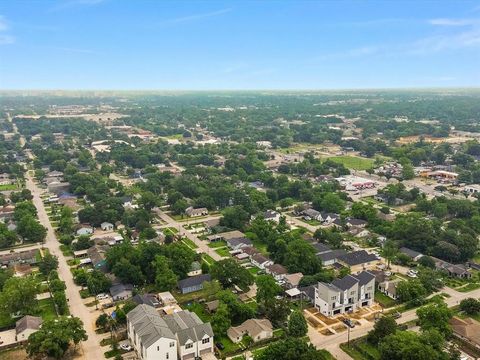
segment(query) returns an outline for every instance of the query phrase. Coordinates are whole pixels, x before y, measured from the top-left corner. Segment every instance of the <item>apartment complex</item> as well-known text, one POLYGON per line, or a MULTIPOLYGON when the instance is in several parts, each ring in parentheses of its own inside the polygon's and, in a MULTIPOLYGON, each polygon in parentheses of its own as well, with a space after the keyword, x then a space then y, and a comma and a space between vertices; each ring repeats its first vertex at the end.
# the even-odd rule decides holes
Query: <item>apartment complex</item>
POLYGON ((140 359, 145 360, 173 360, 177 359, 182 360, 193 359, 213 352, 213 332, 209 323, 203 323, 196 314, 188 311, 182 311, 161 317, 156 309, 145 304, 141 304, 127 314, 127 330, 128 336, 140 359))
POLYGON ((348 275, 340 279, 336 279, 331 283, 327 283, 319 282, 315 290, 314 304, 319 310, 323 314, 327 316, 331 316, 357 310, 358 308, 372 305, 373 303, 375 288, 375 276, 371 273, 367 271, 363 271, 356 275, 348 275))

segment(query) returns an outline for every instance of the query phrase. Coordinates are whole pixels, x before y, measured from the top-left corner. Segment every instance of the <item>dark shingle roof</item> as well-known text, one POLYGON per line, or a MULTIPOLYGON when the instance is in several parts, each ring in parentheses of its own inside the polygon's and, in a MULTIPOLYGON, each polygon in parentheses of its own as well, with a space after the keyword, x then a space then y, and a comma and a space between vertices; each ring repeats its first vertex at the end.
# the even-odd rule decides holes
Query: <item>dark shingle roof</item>
POLYGON ((333 250, 325 253, 319 254, 316 256, 323 262, 324 262, 336 259, 347 254, 347 252, 346 251, 342 249, 337 249, 339 250, 333 250))
POLYGON ((353 276, 358 279, 359 283, 359 286, 365 285, 371 281, 371 280, 375 279, 375 275, 367 271, 362 271, 361 273, 354 275, 353 276))
POLYGON ((330 247, 322 243, 312 243, 312 245, 315 249, 317 254, 326 252, 331 250, 330 247))
POLYGON ((370 254, 368 253, 364 250, 360 250, 354 252, 348 253, 345 255, 339 257, 339 260, 351 266, 357 265, 377 260, 377 258, 374 254, 370 254))
POLYGON ((346 290, 351 288, 353 286, 358 283, 358 279, 357 279, 351 275, 348 275, 344 277, 343 278, 334 280, 331 284, 338 288, 342 290, 346 290))
POLYGON ((241 244, 244 244, 248 246, 252 246, 252 241, 247 238, 244 237, 240 238, 234 238, 226 240, 229 246, 234 247, 235 247, 241 244))
POLYGON ((118 284, 116 285, 112 285, 114 286, 110 287, 110 294, 114 297, 118 295, 119 295, 125 291, 131 291, 133 290, 133 286, 130 284, 118 284))
POLYGON ((418 256, 422 255, 421 253, 411 249, 404 247, 403 247, 399 249, 400 252, 408 256, 413 259, 417 257, 418 256))
POLYGON ((211 276, 208 274, 202 274, 195 276, 191 277, 178 281, 178 287, 181 289, 185 288, 199 285, 206 281, 211 281, 211 276))
POLYGON ((315 288, 312 284, 311 286, 301 287, 298 289, 302 292, 311 300, 314 301, 315 297, 315 288))

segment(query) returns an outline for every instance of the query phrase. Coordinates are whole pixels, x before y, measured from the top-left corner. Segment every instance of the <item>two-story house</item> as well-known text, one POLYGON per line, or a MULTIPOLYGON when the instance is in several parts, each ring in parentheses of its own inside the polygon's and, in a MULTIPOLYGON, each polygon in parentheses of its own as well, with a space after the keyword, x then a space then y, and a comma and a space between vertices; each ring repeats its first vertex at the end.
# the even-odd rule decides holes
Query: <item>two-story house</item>
POLYGON ((314 305, 318 308, 321 313, 327 316, 331 316, 347 312, 354 311, 361 307, 372 305, 374 296, 375 286, 375 276, 367 271, 364 271, 356 275, 348 275, 340 279, 336 279, 331 283, 326 283, 320 282, 315 289, 314 305))
POLYGON ((188 311, 181 311, 161 317, 154 307, 145 304, 141 304, 127 314, 127 334, 138 356, 142 360, 173 360, 177 359, 184 360, 198 358, 213 352, 213 332, 209 323, 203 323, 196 314, 188 311))

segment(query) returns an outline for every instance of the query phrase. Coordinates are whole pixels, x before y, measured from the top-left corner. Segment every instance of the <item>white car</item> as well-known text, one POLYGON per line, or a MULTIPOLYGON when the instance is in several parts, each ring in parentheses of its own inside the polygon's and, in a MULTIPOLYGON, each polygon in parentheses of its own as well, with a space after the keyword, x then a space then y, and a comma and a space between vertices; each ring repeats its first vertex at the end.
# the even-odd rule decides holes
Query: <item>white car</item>
POLYGON ((103 293, 99 294, 96 297, 97 300, 102 300, 107 299, 110 297, 107 294, 103 293))
POLYGON ((120 345, 120 348, 125 351, 131 351, 132 349, 132 348, 129 344, 125 343, 124 343, 120 345))
POLYGON ((417 274, 414 273, 410 271, 409 270, 406 274, 408 277, 415 278, 417 277, 417 274))

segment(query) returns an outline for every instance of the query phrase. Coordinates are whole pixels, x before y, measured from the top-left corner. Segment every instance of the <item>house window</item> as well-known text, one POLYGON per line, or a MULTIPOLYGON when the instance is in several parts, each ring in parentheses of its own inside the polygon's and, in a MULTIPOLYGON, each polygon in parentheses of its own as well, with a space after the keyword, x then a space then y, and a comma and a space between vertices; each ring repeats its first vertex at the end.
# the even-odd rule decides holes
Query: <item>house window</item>
POLYGON ((166 355, 166 359, 169 359, 169 353, 167 351, 166 355))
POLYGON ((205 344, 210 342, 210 338, 206 338, 202 340, 202 344, 205 344))
POLYGON ((332 300, 336 300, 336 296, 332 296, 331 299, 332 300))
POLYGON ((186 343, 185 348, 188 349, 193 348, 193 344, 191 343, 187 344, 186 343))
POLYGON ((172 347, 176 346, 175 345, 175 342, 170 342, 169 346, 172 347))
POLYGON ((158 345, 157 347, 157 351, 160 351, 160 349, 158 345))
POLYGON ((368 291, 372 290, 372 286, 368 287, 367 288, 368 291))

